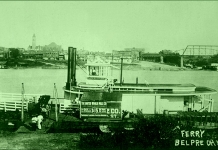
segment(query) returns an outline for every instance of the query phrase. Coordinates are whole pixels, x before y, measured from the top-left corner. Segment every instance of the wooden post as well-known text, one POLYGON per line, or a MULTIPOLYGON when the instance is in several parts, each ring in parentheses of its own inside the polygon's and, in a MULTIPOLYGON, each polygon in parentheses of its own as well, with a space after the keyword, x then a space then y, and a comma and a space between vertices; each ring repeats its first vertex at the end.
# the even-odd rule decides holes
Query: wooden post
POLYGON ((58 120, 57 107, 57 89, 55 83, 54 84, 54 89, 55 103, 55 113, 56 123, 58 120))
POLYGON ((6 113, 6 102, 4 100, 4 110, 6 113))
POLYGON ((154 114, 158 113, 155 111, 157 111, 156 108, 156 102, 157 104, 156 95, 156 91, 155 94, 155 101, 154 110, 154 114))
POLYGON ((24 107, 23 109, 24 101, 24 84, 22 82, 22 97, 21 101, 22 99, 21 112, 21 121, 24 122, 24 107))
POLYGON ((16 103, 17 104, 15 101, 15 112, 17 108, 17 107, 16 103))
POLYGON ((211 100, 211 112, 213 112, 214 104, 214 100, 212 98, 211 100))
POLYGON ((26 104, 26 111, 28 111, 28 105, 29 101, 27 99, 26 104))
POLYGON ((213 101, 211 97, 211 95, 209 95, 210 105, 210 112, 213 112, 213 101))
POLYGON ((136 84, 138 84, 138 77, 136 77, 136 84))
POLYGON ((122 75, 123 62, 123 58, 121 58, 121 68, 120 72, 121 70, 120 75, 120 86, 122 86, 122 81, 123 83, 122 78, 123 78, 122 75))

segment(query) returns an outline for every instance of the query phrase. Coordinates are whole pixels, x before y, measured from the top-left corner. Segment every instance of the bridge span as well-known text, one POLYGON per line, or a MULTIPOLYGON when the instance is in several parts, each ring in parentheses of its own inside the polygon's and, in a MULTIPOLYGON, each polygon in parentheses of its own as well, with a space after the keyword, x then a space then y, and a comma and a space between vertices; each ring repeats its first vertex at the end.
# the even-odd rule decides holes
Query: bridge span
POLYGON ((188 46, 184 49, 173 51, 171 52, 173 53, 163 53, 165 54, 159 53, 141 53, 140 56, 140 60, 160 62, 160 63, 164 63, 164 59, 167 57, 172 57, 170 56, 177 58, 175 59, 180 59, 180 67, 183 67, 183 64, 184 58, 191 57, 200 57, 198 56, 206 57, 210 57, 218 54, 218 45, 186 45, 188 46))

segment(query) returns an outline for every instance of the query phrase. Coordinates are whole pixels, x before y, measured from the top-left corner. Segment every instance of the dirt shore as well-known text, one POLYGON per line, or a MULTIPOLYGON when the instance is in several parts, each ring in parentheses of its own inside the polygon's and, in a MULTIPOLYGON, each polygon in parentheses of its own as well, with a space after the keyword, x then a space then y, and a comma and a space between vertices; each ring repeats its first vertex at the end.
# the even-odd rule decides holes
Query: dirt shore
POLYGON ((0 149, 6 149, 11 150, 15 149, 28 150, 43 150, 66 149, 72 149, 77 150, 79 149, 77 145, 80 135, 79 133, 50 133, 46 134, 28 133, 1 133, 0 136, 0 149))
MULTIPOLYGON (((156 70, 165 71, 175 71, 190 70, 194 70, 196 69, 191 69, 183 67, 176 66, 172 66, 165 64, 157 63, 155 62, 142 61, 132 64, 124 64, 123 67, 124 70, 148 70, 152 71, 156 70)), ((117 65, 113 65, 117 67, 114 69, 120 69, 120 64, 115 64, 117 65)))

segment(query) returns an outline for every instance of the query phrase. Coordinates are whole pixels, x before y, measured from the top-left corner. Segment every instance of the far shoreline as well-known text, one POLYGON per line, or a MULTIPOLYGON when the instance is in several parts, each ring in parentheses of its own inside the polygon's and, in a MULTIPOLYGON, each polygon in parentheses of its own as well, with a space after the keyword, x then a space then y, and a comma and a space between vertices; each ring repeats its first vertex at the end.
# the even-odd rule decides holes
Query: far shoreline
MULTIPOLYGON (((182 68, 163 68, 151 67, 147 68, 141 67, 137 67, 133 68, 123 67, 123 70, 140 71, 204 71, 217 72, 214 70, 210 70, 198 69, 182 68)), ((17 70, 24 69, 22 70, 29 69, 39 69, 52 70, 50 69, 55 70, 53 69, 58 70, 67 70, 68 67, 66 66, 36 66, 34 67, 14 67, 4 68, 0 68, 0 70, 9 70, 7 69, 13 70, 11 69, 16 70, 17 70)), ((119 70, 118 68, 114 68, 111 70, 119 70)), ((76 70, 82 69, 78 66, 76 70)))

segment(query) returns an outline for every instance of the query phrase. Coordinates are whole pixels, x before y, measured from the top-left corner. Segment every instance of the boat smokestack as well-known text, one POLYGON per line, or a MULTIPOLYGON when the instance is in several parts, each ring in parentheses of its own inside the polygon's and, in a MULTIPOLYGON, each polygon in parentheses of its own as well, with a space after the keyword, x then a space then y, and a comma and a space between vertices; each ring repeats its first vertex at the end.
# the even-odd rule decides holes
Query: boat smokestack
POLYGON ((66 89, 69 90, 71 89, 71 86, 76 86, 76 48, 70 47, 68 49, 68 69, 67 78, 66 89))
POLYGON ((72 68, 71 66, 71 84, 72 86, 76 86, 77 85, 76 80, 76 48, 73 48, 73 52, 70 54, 72 54, 71 59, 72 59, 71 64, 72 68))

